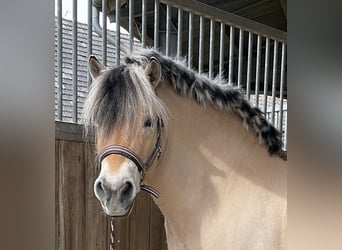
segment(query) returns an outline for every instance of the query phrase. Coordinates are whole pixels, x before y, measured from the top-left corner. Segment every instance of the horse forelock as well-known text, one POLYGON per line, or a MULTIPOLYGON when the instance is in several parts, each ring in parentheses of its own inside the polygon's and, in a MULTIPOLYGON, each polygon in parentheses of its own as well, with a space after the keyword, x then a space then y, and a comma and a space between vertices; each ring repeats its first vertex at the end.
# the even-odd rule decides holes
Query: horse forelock
POLYGON ((185 60, 181 61, 176 59, 164 56, 157 52, 152 50, 140 50, 126 56, 124 60, 126 64, 132 64, 145 68, 151 57, 157 58, 161 64, 162 72, 162 79, 167 82, 171 83, 176 92, 182 95, 187 95, 201 105, 211 105, 220 110, 235 113, 242 119, 244 128, 254 132, 259 138, 260 142, 267 146, 270 155, 282 155, 282 149, 281 134, 273 125, 268 122, 261 111, 256 107, 252 107, 246 99, 243 90, 233 86, 221 77, 219 82, 218 77, 214 79, 209 79, 208 75, 200 74, 189 68, 185 65, 185 60))
POLYGON ((165 121, 167 120, 166 115, 166 110, 162 103, 156 95, 153 89, 150 85, 142 68, 136 65, 121 65, 112 69, 108 69, 99 77, 94 81, 85 104, 83 115, 87 136, 95 134, 95 136, 101 135, 108 138, 115 132, 121 131, 131 138, 134 138, 139 129, 143 127, 143 119, 147 116, 155 120, 158 116, 165 121))

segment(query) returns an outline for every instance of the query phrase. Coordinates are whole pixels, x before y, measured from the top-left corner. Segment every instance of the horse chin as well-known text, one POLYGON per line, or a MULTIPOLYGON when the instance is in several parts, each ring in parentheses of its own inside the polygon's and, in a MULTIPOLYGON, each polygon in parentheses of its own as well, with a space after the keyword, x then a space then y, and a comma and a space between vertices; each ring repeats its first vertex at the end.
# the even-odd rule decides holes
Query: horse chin
POLYGON ((123 208, 118 209, 112 208, 106 208, 104 209, 106 214, 111 217, 128 217, 131 213, 133 209, 134 205, 134 199, 133 201, 123 208))

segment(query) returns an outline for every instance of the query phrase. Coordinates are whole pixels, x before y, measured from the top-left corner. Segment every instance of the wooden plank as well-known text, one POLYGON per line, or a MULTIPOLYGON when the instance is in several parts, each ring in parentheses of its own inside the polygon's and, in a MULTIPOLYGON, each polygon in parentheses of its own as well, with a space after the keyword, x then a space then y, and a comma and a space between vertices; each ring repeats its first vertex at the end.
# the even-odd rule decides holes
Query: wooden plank
POLYGON ((115 224, 115 250, 126 250, 130 249, 130 234, 129 236, 130 231, 129 227, 130 225, 130 221, 129 217, 124 217, 126 218, 118 218, 114 220, 115 224))
POLYGON ((86 249, 85 245, 86 241, 85 240, 86 236, 85 231, 85 203, 84 196, 85 189, 84 176, 85 178, 84 167, 85 162, 84 155, 84 143, 61 141, 59 143, 59 213, 59 218, 61 234, 60 235, 60 250, 79 249, 86 249))
POLYGON ((62 140, 75 141, 82 142, 85 140, 84 135, 84 129, 83 125, 79 124, 64 122, 59 121, 55 121, 55 138, 58 139, 62 140))
POLYGON ((150 250, 168 250, 166 236, 164 225, 164 218, 160 210, 154 202, 152 198, 151 201, 151 205, 150 226, 150 250))
POLYGON ((86 228, 86 246, 88 250, 101 249, 108 249, 108 235, 109 235, 107 222, 107 218, 104 214, 100 205, 94 194, 93 188, 94 182, 97 177, 99 173, 99 169, 95 165, 95 154, 94 145, 86 143, 85 146, 85 186, 86 190, 85 192, 85 196, 86 228))
POLYGON ((149 223, 150 219, 150 199, 149 195, 144 192, 141 192, 137 195, 135 205, 132 212, 130 216, 130 250, 149 250, 150 244, 149 236, 150 232, 150 227, 149 223))
POLYGON ((59 180, 59 140, 55 140, 55 250, 59 250, 60 248, 60 226, 59 205, 59 180))

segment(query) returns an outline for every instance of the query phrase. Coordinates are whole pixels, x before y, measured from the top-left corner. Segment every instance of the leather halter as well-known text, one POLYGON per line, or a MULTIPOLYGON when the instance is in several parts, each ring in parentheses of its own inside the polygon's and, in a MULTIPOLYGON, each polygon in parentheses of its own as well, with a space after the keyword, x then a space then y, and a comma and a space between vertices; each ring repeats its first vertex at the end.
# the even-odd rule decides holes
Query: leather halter
POLYGON ((142 183, 144 178, 145 173, 152 165, 156 158, 159 159, 161 154, 161 125, 162 121, 158 117, 157 124, 157 138, 156 143, 154 149, 149 157, 146 162, 143 162, 141 158, 134 152, 130 149, 126 147, 119 145, 111 145, 105 148, 102 152, 98 157, 98 165, 101 166, 103 159, 112 154, 115 154, 123 156, 131 160, 135 164, 139 171, 141 176, 141 182, 140 186, 141 190, 145 191, 157 198, 159 198, 160 194, 156 189, 148 185, 142 183))

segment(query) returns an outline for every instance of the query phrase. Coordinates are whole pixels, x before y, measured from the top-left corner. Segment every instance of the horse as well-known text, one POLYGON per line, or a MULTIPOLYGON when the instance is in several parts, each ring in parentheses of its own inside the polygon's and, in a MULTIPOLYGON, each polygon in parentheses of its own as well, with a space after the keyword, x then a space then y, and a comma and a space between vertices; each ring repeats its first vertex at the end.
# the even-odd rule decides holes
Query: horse
POLYGON ((137 194, 142 190, 149 192, 165 218, 165 230, 169 249, 286 249, 287 183, 287 163, 283 158, 280 133, 265 118, 262 112, 247 101, 242 90, 229 84, 224 80, 212 79, 187 67, 183 61, 164 56, 157 51, 150 49, 136 51, 125 55, 120 65, 113 68, 106 67, 93 56, 89 56, 88 67, 94 81, 84 106, 84 122, 87 135, 94 135, 100 172, 94 184, 94 192, 107 216, 127 216, 132 208, 137 194))

